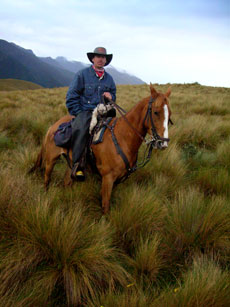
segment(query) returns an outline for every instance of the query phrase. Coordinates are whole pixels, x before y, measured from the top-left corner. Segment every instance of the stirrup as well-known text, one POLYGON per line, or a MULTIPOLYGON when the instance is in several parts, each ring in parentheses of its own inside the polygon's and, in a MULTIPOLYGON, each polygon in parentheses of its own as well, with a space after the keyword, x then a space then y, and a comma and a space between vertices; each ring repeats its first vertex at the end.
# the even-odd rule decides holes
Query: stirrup
POLYGON ((83 172, 83 171, 80 170, 76 172, 76 176, 75 176, 78 181, 84 181, 85 180, 85 176, 83 172))
POLYGON ((80 163, 75 163, 72 169, 71 176, 71 177, 73 180, 84 181, 85 179, 85 178, 84 174, 82 170, 78 170, 79 164, 80 163))

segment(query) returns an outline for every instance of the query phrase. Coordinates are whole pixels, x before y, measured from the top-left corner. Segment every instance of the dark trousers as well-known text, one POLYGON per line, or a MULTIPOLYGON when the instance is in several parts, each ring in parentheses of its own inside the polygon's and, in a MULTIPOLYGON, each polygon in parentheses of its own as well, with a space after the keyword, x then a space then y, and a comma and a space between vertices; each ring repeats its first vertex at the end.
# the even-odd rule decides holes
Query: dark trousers
POLYGON ((73 164, 80 161, 85 151, 86 146, 89 140, 90 135, 89 134, 89 128, 91 120, 92 115, 92 111, 82 111, 82 112, 78 114, 72 122, 72 140, 71 138, 73 154, 72 160, 73 158, 73 164))

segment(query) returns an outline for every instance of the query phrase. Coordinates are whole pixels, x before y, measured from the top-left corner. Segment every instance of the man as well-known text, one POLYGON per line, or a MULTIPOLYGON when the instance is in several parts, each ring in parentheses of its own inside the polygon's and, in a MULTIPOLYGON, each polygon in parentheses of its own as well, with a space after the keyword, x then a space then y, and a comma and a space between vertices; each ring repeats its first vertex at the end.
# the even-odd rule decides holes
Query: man
POLYGON ((89 139, 89 127, 92 115, 92 112, 97 105, 101 102, 101 97, 104 96, 105 100, 113 100, 115 103, 116 97, 116 87, 113 78, 104 70, 104 66, 107 66, 112 60, 112 54, 107 54, 105 47, 97 47, 94 51, 87 53, 88 58, 93 65, 78 72, 71 84, 67 93, 66 100, 66 105, 70 114, 75 116, 75 117, 72 123, 72 138, 73 160, 73 167, 71 175, 71 179, 84 180, 85 178, 80 161, 84 154, 85 148, 89 139))

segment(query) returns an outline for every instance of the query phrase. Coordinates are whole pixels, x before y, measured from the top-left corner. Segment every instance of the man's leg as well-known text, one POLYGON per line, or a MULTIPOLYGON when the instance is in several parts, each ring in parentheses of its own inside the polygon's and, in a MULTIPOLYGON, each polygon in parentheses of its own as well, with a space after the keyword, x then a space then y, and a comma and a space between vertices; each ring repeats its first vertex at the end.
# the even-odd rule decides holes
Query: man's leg
MULTIPOLYGON (((92 113, 89 111, 84 111, 80 113, 79 113, 73 121, 72 124, 72 139, 73 161, 73 169, 71 175, 72 178, 75 178, 79 170, 79 163, 86 146, 89 139, 89 127, 91 119, 92 113)), ((83 181, 84 179, 84 174, 79 172, 79 180, 81 177, 83 181)), ((81 172, 84 170, 80 170, 81 172)))

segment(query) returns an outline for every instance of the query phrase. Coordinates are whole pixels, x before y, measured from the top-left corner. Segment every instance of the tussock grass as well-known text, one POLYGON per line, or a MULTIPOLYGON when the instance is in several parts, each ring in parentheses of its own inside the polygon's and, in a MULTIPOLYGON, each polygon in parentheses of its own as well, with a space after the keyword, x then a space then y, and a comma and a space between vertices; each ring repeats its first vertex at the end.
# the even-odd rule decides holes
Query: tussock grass
MULTIPOLYGON (((179 188, 186 185, 188 181, 186 177, 187 165, 181 158, 181 152, 177 144, 173 143, 167 149, 163 151, 159 151, 155 150, 152 155, 151 162, 144 167, 133 174, 133 181, 139 184, 148 186, 151 185, 154 187, 154 192, 156 196, 160 199, 166 199, 173 196, 175 192, 179 188)), ((140 155, 139 160, 143 159, 140 155)))
POLYGON ((228 139, 221 143, 218 147, 216 151, 217 161, 222 167, 224 167, 229 170, 230 168, 230 154, 229 156, 230 148, 230 138, 228 138, 228 139))
POLYGON ((12 79, 1 79, 0 82, 0 91, 10 91, 21 90, 38 89, 42 88, 43 87, 39 85, 28 81, 12 79))
MULTIPOLYGON (((63 189, 63 179, 67 163, 61 158, 54 169, 49 191, 44 190, 42 173, 27 174, 40 150, 40 145, 48 127, 61 117, 67 113, 65 102, 66 88, 11 91, 0 91, 0 282, 1 305, 8 306, 183 306, 229 306, 230 226, 229 192, 230 172, 229 147, 230 123, 230 90, 226 88, 205 87, 193 82, 193 84, 177 84, 153 85, 158 91, 165 92, 171 87, 170 103, 174 125, 169 128, 170 143, 166 151, 153 151, 150 162, 131 176, 127 181, 114 187, 111 200, 111 213, 106 217, 102 217, 101 208, 101 178, 88 171, 86 183, 75 183, 72 188, 63 189)), ((149 96, 149 85, 126 86, 122 85, 117 87, 117 103, 127 111, 142 98, 149 96)), ((138 156, 141 161, 144 151, 143 145, 138 156)))
MULTIPOLYGON (((220 140, 227 136, 226 133, 226 129, 223 130, 223 123, 218 117, 214 120, 203 115, 192 115, 189 119, 185 119, 180 122, 177 127, 172 127, 172 139, 176 142, 182 146, 186 144, 193 144, 198 146, 202 148, 203 147, 213 149, 219 144, 220 140)), ((227 131, 229 128, 227 126, 227 131)))
POLYGON ((182 279, 179 283, 174 289, 170 289, 163 292, 158 299, 155 300, 151 306, 157 307, 158 306, 184 306, 188 307, 193 306, 229 306, 230 302, 230 274, 226 271, 222 271, 218 265, 212 261, 204 257, 202 258, 195 258, 192 267, 186 272, 182 275, 182 279))
POLYGON ((135 278, 138 283, 145 287, 150 287, 150 285, 156 281, 160 274, 162 270, 166 269, 167 265, 162 243, 162 238, 157 234, 150 234, 145 240, 141 239, 135 250, 132 264, 133 274, 135 278))
POLYGON ((191 108, 191 112, 197 114, 214 115, 218 115, 222 116, 229 115, 229 109, 227 103, 229 99, 228 95, 223 95, 219 96, 214 99, 209 95, 201 95, 201 93, 197 99, 199 103, 192 104, 191 108))
POLYGON ((6 133, 1 133, 0 136, 0 151, 2 151, 8 149, 12 149, 14 146, 13 142, 10 137, 7 136, 6 133))
POLYGON ((178 187, 183 184, 184 179, 185 181, 186 170, 186 166, 181 159, 181 153, 177 145, 176 144, 172 144, 168 149, 162 152, 156 151, 151 161, 151 166, 150 164, 149 168, 154 176, 158 175, 163 174, 170 178, 171 180, 175 180, 176 183, 177 181, 178 187))
POLYGON ((152 187, 141 187, 134 185, 129 187, 121 194, 117 196, 116 207, 111 208, 111 214, 110 221, 111 227, 115 229, 114 238, 114 244, 125 251, 125 252, 131 256, 137 244, 147 235, 152 234, 159 230, 163 224, 163 220, 165 215, 165 211, 157 197, 152 191, 152 187))
POLYGON ((87 298, 94 298, 97 292, 103 291, 107 288, 113 290, 116 284, 126 285, 128 282, 128 275, 119 263, 119 254, 117 250, 111 247, 110 230, 107 224, 89 224, 84 214, 83 210, 79 207, 71 210, 64 214, 60 208, 54 209, 46 202, 39 203, 32 206, 26 206, 21 213, 13 218, 13 223, 15 227, 17 236, 6 252, 1 262, 0 269, 0 278, 2 282, 0 288, 0 292, 2 297, 7 299, 12 297, 19 302, 23 296, 23 303, 29 302, 34 304, 47 302, 48 298, 54 293, 57 286, 62 293, 66 298, 68 305, 76 305, 87 301, 87 298))
POLYGON ((189 261, 196 253, 210 253, 223 258, 224 262, 228 261, 230 249, 230 231, 229 226, 230 220, 230 212, 228 204, 225 199, 214 197, 210 199, 206 199, 202 193, 198 190, 189 188, 189 189, 180 191, 174 201, 167 206, 168 210, 166 218, 164 238, 172 258, 176 260, 189 261))
POLYGON ((151 306, 152 299, 151 296, 146 294, 142 291, 140 291, 136 290, 134 285, 133 283, 126 286, 127 287, 123 293, 119 292, 111 292, 104 294, 89 304, 90 307, 98 306, 115 307, 125 307, 129 306, 142 307, 147 307, 151 306))
POLYGON ((193 175, 193 182, 201 187, 206 195, 210 195, 213 194, 230 196, 230 177, 229 170, 225 168, 220 168, 210 167, 208 168, 199 168, 193 175))

